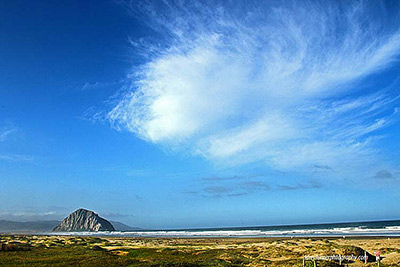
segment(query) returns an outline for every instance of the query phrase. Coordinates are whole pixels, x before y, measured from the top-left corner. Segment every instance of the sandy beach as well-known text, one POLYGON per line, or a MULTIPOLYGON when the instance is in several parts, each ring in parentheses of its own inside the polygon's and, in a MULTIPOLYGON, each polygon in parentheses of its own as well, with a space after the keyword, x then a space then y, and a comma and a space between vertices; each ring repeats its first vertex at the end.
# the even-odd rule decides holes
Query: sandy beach
POLYGON ((372 237, 321 238, 316 237, 310 238, 210 238, 131 238, 68 236, 14 235, 1 235, 0 240, 1 247, 0 260, 0 266, 304 266, 314 266, 313 258, 318 266, 376 266, 374 251, 380 251, 382 260, 380 266, 400 266, 400 238, 372 237), (367 264, 357 258, 368 255, 368 260, 367 264), (342 261, 337 255, 343 256, 342 261))

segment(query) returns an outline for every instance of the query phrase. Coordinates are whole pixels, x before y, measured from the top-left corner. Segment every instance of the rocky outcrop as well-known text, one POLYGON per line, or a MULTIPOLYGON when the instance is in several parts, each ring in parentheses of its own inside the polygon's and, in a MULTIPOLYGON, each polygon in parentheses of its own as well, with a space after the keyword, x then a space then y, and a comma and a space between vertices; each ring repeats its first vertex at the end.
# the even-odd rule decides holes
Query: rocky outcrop
POLYGON ((79 209, 72 213, 66 218, 57 226, 52 230, 57 232, 90 231, 96 232, 99 231, 115 231, 114 226, 108 221, 92 211, 84 209, 79 209))

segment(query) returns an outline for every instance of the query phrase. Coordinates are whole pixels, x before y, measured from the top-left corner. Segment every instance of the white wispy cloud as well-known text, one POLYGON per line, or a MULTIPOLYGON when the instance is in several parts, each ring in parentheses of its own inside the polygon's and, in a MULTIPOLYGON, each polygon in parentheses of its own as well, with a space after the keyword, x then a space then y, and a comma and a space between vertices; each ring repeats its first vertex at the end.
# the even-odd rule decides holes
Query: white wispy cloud
POLYGON ((21 217, 38 216, 44 216, 53 215, 57 213, 53 211, 49 211, 47 212, 42 212, 38 213, 32 212, 0 212, 0 216, 8 216, 21 217))
POLYGON ((0 130, 0 142, 2 142, 6 140, 10 135, 17 131, 17 128, 13 126, 8 126, 1 129, 0 130))
POLYGON ((95 81, 97 82, 86 82, 81 86, 77 88, 80 90, 85 91, 90 90, 94 90, 103 89, 108 87, 117 86, 119 82, 99 82, 95 81))
POLYGON ((33 161, 33 157, 27 155, 15 154, 0 154, 0 160, 14 162, 24 162, 33 161))
MULTIPOLYGON (((33 157, 26 155, 19 154, 15 153, 1 152, 0 150, 0 161, 17 162, 25 162, 32 161, 33 157)), ((10 137, 18 131, 18 128, 13 125, 14 124, 8 123, 7 125, 2 128, 0 128, 0 143, 5 142, 10 139, 10 137)))
POLYGON ((159 40, 148 43, 142 40, 135 43, 140 52, 144 52, 143 46, 148 47, 149 53, 145 63, 131 75, 132 85, 107 116, 115 127, 131 131, 141 138, 164 146, 189 150, 212 161, 233 164, 262 161, 275 168, 292 169, 318 165, 344 169, 343 162, 361 168, 376 160, 374 143, 379 137, 373 133, 393 123, 398 116, 396 106, 398 98, 394 96, 393 87, 375 89, 373 82, 360 83, 366 78, 381 72, 396 63, 400 48, 400 36, 397 14, 387 15, 388 11, 383 4, 359 1, 355 2, 318 1, 280 2, 251 1, 245 5, 240 4, 228 6, 221 1, 207 5, 200 2, 166 1, 150 4, 133 1, 127 4, 134 10, 142 10, 140 15, 161 36, 159 40))

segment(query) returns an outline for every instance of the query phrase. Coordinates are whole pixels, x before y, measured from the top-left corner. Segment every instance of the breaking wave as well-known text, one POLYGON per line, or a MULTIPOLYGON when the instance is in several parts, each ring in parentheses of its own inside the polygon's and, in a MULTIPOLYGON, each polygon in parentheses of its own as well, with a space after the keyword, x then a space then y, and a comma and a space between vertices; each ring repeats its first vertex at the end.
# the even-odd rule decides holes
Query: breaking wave
POLYGON ((81 235, 104 236, 127 237, 296 237, 319 236, 400 236, 400 225, 398 226, 389 226, 377 228, 368 228, 363 226, 355 227, 326 228, 310 229, 288 229, 284 230, 252 229, 232 229, 228 230, 222 229, 186 230, 154 230, 132 231, 97 232, 52 232, 51 235, 81 235))

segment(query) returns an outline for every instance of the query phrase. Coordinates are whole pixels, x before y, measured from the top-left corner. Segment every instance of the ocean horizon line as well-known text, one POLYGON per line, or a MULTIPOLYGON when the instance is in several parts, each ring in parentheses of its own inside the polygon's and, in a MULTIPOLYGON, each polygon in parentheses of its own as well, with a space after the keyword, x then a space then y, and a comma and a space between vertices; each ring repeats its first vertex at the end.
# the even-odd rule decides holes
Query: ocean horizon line
MULTIPOLYGON (((180 228, 182 227, 176 228, 143 228, 137 231, 170 231, 191 230, 195 231, 198 230, 205 230, 224 229, 228 229, 232 230, 237 229, 250 229, 279 227, 301 227, 322 225, 330 225, 347 224, 351 224, 374 223, 382 223, 399 222, 400 225, 400 218, 398 219, 371 220, 355 221, 347 221, 333 222, 311 223, 281 224, 263 225, 259 225, 237 226, 232 226, 210 227, 196 227, 180 228)), ((125 230, 121 232, 126 232, 125 230)))
POLYGON ((266 237, 315 237, 322 236, 326 237, 357 236, 377 236, 400 237, 400 220, 392 220, 388 221, 375 221, 361 222, 339 223, 333 223, 298 225, 269 226, 229 228, 212 228, 190 229, 160 229, 158 230, 150 229, 119 231, 110 231, 88 232, 83 231, 61 232, 43 232, 42 235, 48 235, 94 236, 129 237, 175 237, 179 238, 192 237, 204 238, 211 237, 241 237, 245 238, 266 237))

